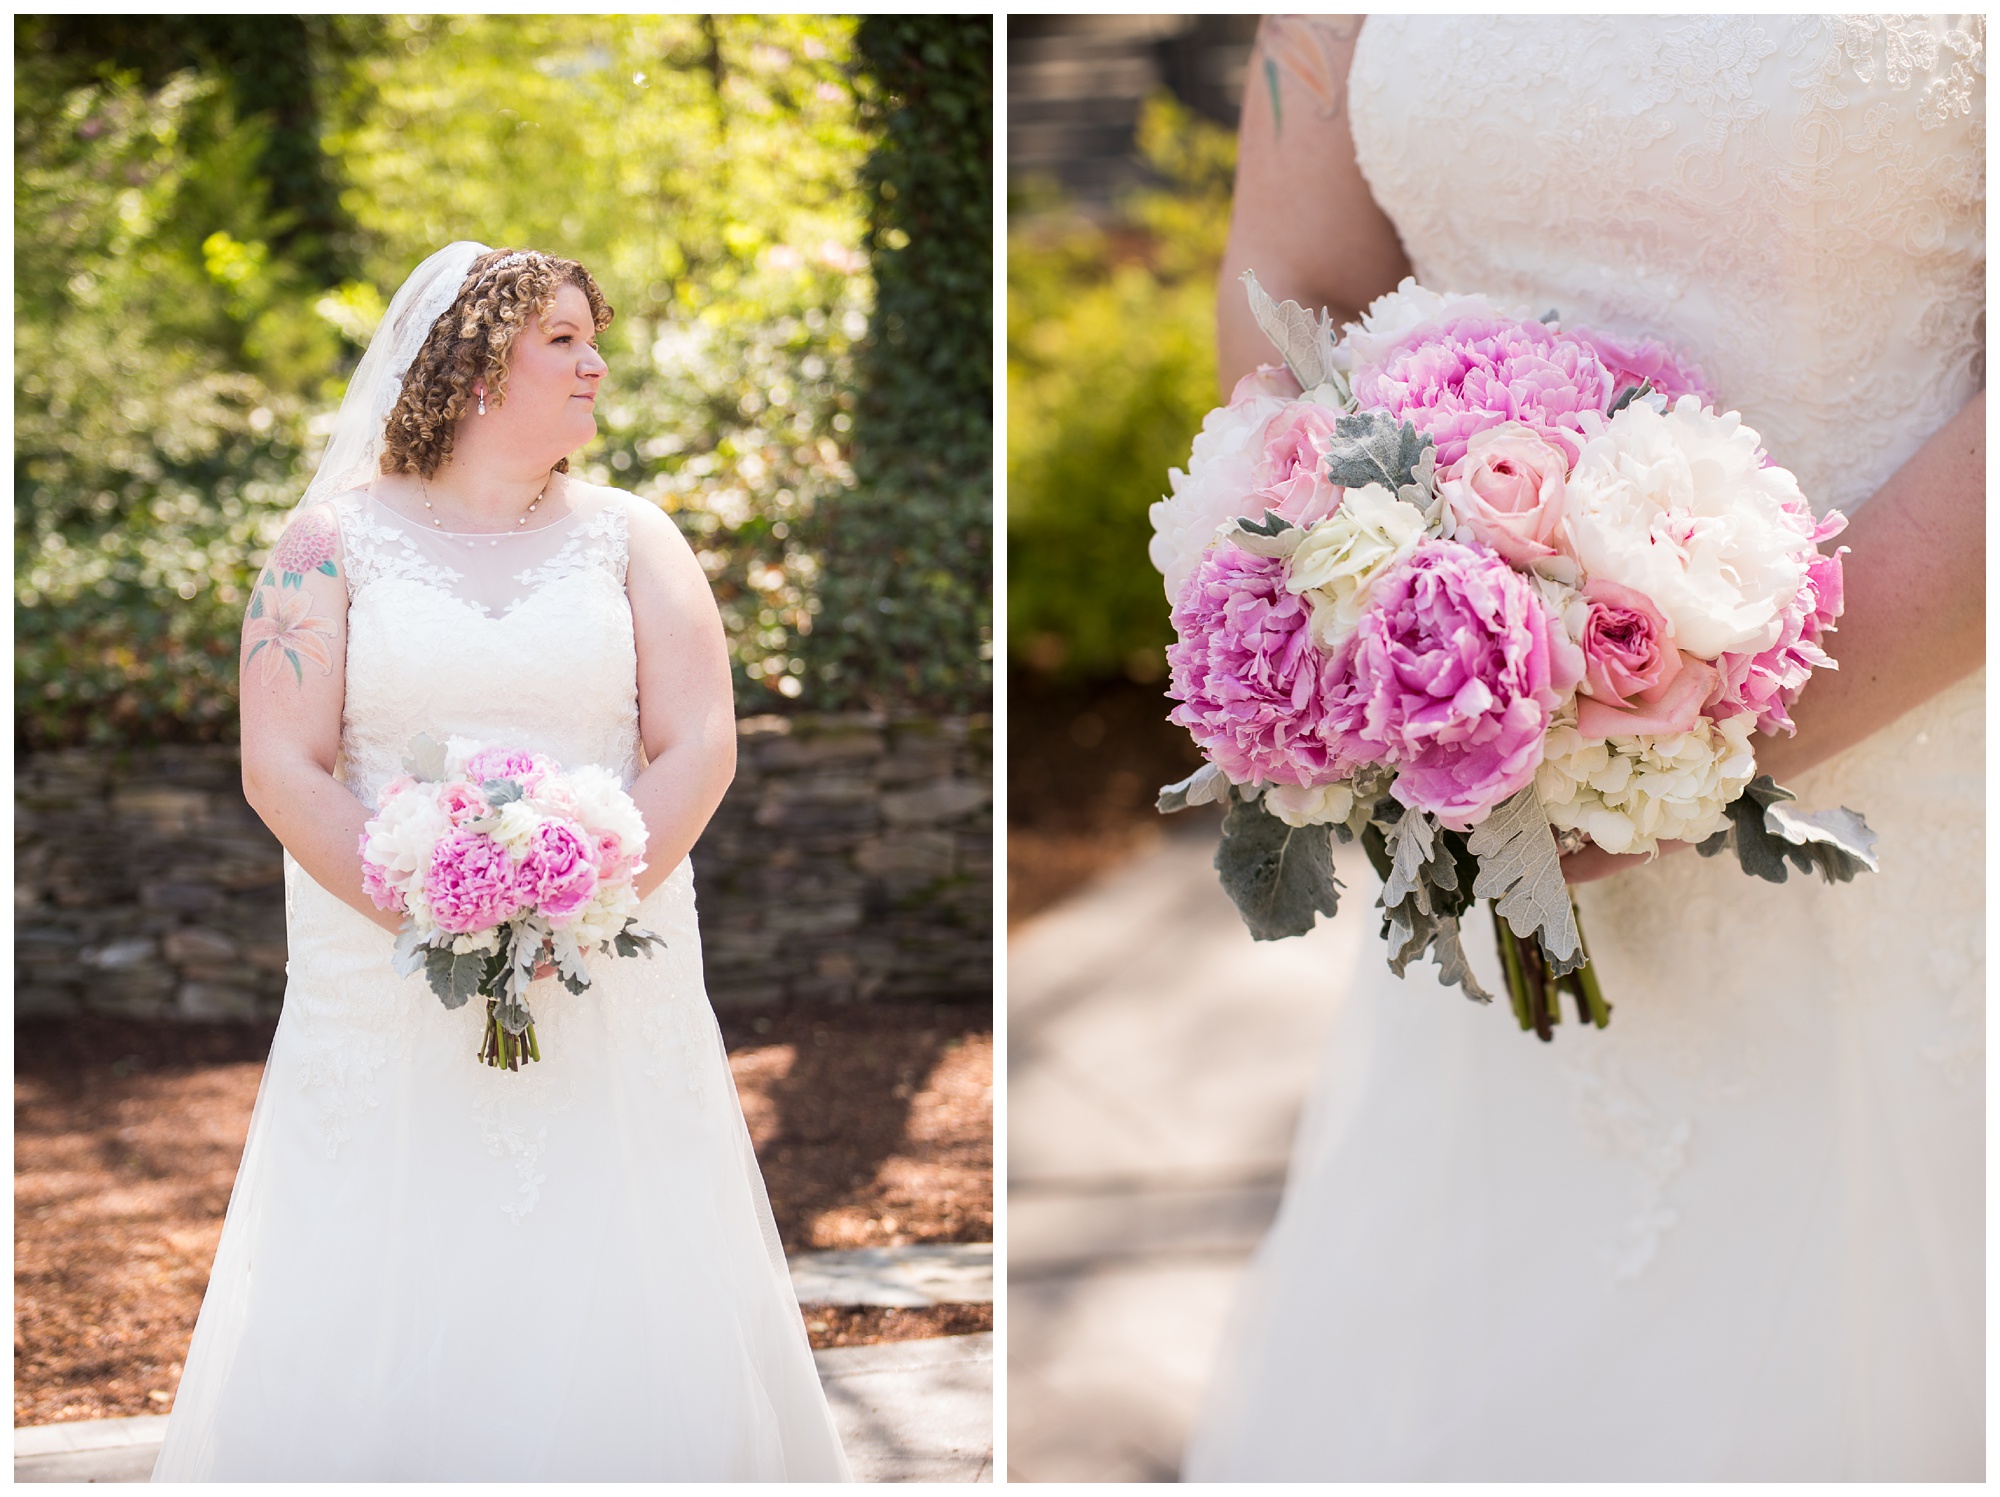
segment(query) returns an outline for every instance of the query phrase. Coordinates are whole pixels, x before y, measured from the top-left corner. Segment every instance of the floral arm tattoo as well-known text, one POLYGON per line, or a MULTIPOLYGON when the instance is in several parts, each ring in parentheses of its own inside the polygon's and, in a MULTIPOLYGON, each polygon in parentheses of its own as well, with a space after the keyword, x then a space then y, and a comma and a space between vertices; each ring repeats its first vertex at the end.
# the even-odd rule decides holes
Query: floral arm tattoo
POLYGON ((1345 68, 1341 65, 1360 29, 1360 16, 1266 15, 1259 26, 1256 49, 1261 59, 1261 72, 1270 97, 1276 133, 1282 137, 1283 119, 1282 77, 1288 74, 1303 91, 1320 119, 1333 119, 1343 112, 1345 104, 1345 68))
POLYGON ((280 679, 285 665, 290 664, 297 684, 303 685, 302 658, 314 661, 324 676, 332 673, 330 642, 336 637, 333 620, 312 614, 313 599, 302 586, 309 571, 337 578, 335 526, 330 516, 316 511, 302 517, 282 535, 259 579, 252 598, 244 631, 246 646, 245 669, 262 654, 262 679, 267 686, 280 679))

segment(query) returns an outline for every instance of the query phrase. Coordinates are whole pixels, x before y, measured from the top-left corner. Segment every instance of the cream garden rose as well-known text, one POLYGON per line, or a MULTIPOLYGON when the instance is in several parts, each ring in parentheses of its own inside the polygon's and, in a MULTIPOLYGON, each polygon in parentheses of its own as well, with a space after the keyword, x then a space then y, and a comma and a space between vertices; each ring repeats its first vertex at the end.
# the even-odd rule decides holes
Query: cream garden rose
POLYGON ((1377 483, 1347 491, 1337 512, 1309 528, 1288 559, 1286 589, 1307 599, 1312 605, 1312 630, 1314 642, 1329 653, 1336 652, 1357 627, 1374 582, 1411 551, 1424 532, 1424 513, 1377 483))

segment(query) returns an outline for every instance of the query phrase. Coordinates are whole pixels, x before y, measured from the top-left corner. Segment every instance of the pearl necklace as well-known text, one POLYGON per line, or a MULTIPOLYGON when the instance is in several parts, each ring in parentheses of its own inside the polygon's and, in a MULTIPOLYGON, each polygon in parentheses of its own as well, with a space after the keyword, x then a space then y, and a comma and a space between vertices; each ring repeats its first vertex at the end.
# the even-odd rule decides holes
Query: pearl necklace
MULTIPOLYGON (((535 513, 553 480, 553 469, 541 489, 526 511, 517 521, 517 527, 525 527, 528 522, 528 517, 535 513)), ((418 479, 425 510, 433 515, 433 527, 442 530, 443 522, 436 514, 422 475, 418 474, 418 479)), ((489 546, 497 547, 498 539, 490 539, 489 546)), ((468 538, 467 546, 475 546, 476 542, 468 538)))

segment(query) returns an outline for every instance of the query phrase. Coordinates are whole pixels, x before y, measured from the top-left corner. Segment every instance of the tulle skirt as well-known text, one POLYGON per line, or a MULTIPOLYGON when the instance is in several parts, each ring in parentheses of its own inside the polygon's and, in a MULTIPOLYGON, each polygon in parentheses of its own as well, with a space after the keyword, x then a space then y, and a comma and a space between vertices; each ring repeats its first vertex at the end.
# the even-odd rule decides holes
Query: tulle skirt
MULTIPOLYGON (((1880 833, 1881 872, 1837 888, 1797 876, 1776 887, 1685 851, 1581 891, 1583 926, 1615 1013, 1602 1033, 1566 1021, 1548 1046, 1519 1031, 1503 1003, 1477 1007, 1415 967, 1408 983, 1387 975, 1378 943, 1365 943, 1298 1137, 1282 1212, 1250 1269, 1185 1466, 1188 1479, 1772 1479, 1981 1480, 1984 1454, 1983 707, 1984 671, 1792 786, 1808 809, 1850 804, 1880 833)), ((1497 988, 1490 929, 1481 911, 1474 962, 1497 988)), ((1339 918, 1378 920, 1357 887, 1339 918)))
POLYGON ((691 871, 685 862, 647 903, 640 919, 668 942, 654 958, 592 959, 593 986, 577 997, 546 981, 531 994, 542 1060, 513 1075, 475 1062, 483 1002, 447 1012, 420 978, 399 979, 390 968, 391 937, 319 888, 287 859, 290 972, 286 1001, 155 1480, 846 1480, 847 1470, 811 1355, 702 978, 691 871))

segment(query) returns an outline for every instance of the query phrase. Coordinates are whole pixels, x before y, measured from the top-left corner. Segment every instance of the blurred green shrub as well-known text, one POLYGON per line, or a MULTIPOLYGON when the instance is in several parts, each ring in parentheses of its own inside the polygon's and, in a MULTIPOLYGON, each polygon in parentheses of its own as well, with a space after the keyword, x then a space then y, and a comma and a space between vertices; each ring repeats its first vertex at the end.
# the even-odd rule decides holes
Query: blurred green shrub
POLYGON ((1099 224, 1030 190, 1020 196, 1008 248, 1008 508, 1010 661, 1062 678, 1126 674, 1146 682, 1165 675, 1164 648, 1172 636, 1160 579, 1147 560, 1148 507, 1166 492, 1168 468, 1185 465, 1203 417, 1216 402, 1214 348, 1215 280, 1227 232, 1234 159, 1234 133, 1201 119, 1163 93, 1146 103, 1137 137, 1141 152, 1166 185, 1132 194, 1113 223, 1099 224))
MULTIPOLYGON (((805 539, 817 508, 854 487, 855 348, 871 327, 870 198, 858 185, 880 125, 871 115, 880 88, 857 55, 851 16, 401 16, 320 18, 308 30, 325 180, 340 185, 340 225, 301 235, 304 189, 271 192, 272 133, 228 70, 256 41, 185 17, 104 20, 107 56, 191 31, 182 52, 202 64, 160 78, 77 58, 100 18, 19 22, 16 55, 16 734, 30 744, 232 734, 236 639, 250 568, 304 485, 352 364, 400 280, 421 257, 454 237, 547 249, 588 263, 619 313, 605 340, 610 391, 579 470, 662 503, 693 542, 723 608, 742 706, 836 706, 868 694, 900 704, 927 689, 890 658, 873 677, 806 670, 824 578, 817 542, 805 539), (352 279, 327 284, 332 264, 356 266, 352 279)), ((912 597, 917 635, 953 640, 976 634, 956 592, 933 587, 912 597)), ((983 563, 946 550, 914 576, 960 567, 983 590, 983 563)), ((914 218, 891 227, 908 238, 931 230, 914 218)), ((990 291, 977 290, 977 317, 990 321, 990 291)), ((899 500, 921 512, 931 488, 899 500)))
POLYGON ((235 636, 254 558, 269 541, 268 518, 291 502, 309 407, 330 394, 321 381, 340 355, 339 334, 312 310, 313 291, 267 249, 276 226, 255 173, 262 132, 234 121, 217 84, 187 72, 150 94, 121 74, 82 87, 44 90, 30 71, 16 78, 15 434, 17 735, 34 744, 157 736, 216 736, 234 724, 235 636))
POLYGON ((854 486, 825 505, 814 532, 823 560, 821 623, 805 650, 817 699, 844 706, 906 704, 960 711, 988 706, 991 692, 992 420, 992 143, 991 20, 983 17, 875 15, 861 22, 856 47, 865 78, 864 109, 877 141, 863 176, 870 211, 867 242, 878 298, 866 343, 857 352, 854 486))

